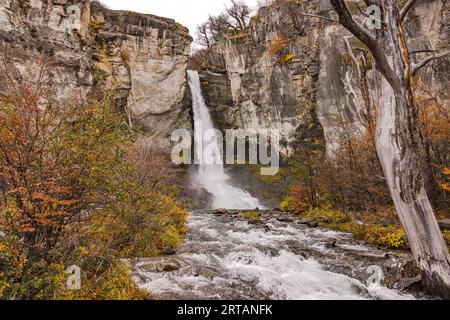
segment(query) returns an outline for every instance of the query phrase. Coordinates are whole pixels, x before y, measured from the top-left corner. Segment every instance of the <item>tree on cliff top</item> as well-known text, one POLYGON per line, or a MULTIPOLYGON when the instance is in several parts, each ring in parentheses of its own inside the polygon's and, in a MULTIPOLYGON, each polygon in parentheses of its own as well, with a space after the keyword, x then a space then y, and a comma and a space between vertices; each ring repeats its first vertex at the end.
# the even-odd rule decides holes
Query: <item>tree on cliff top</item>
POLYGON ((223 12, 216 16, 210 15, 207 21, 197 26, 196 34, 198 43, 203 46, 209 47, 221 39, 228 34, 237 34, 245 29, 248 25, 251 9, 243 0, 231 0, 231 4, 225 7, 223 12))

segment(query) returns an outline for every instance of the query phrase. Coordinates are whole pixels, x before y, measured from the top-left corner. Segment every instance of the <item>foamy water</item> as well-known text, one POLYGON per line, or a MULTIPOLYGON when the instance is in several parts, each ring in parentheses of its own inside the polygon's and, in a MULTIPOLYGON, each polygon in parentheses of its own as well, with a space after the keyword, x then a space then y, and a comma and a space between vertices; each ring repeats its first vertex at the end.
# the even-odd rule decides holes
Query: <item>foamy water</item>
POLYGON ((364 282, 345 275, 326 270, 319 260, 312 257, 306 258, 302 252, 306 247, 324 254, 324 261, 332 262, 347 261, 354 269, 361 268, 358 261, 352 261, 350 257, 345 256, 346 251, 382 257, 384 253, 373 248, 355 244, 349 235, 337 232, 323 232, 319 229, 312 229, 293 223, 283 223, 275 219, 268 220, 265 228, 252 225, 245 221, 230 217, 199 213, 192 213, 189 220, 190 229, 188 237, 178 257, 185 262, 180 270, 166 273, 146 272, 138 267, 141 287, 163 298, 208 299, 388 299, 414 299, 409 295, 404 295, 376 284, 368 286, 364 282), (338 251, 334 248, 327 249, 325 245, 330 238, 338 239, 342 250, 338 251))

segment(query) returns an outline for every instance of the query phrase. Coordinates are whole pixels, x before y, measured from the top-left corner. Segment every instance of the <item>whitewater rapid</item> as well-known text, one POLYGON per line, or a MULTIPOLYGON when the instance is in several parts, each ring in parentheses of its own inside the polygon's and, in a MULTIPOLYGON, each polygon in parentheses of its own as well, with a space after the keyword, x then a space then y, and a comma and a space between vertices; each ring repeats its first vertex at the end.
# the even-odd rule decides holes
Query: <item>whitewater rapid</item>
POLYGON ((264 216, 262 223, 255 225, 244 219, 231 214, 218 215, 203 211, 191 213, 189 220, 190 230, 183 246, 176 256, 166 258, 179 260, 180 269, 169 272, 152 272, 147 269, 148 261, 142 261, 136 265, 136 280, 140 287, 163 299, 274 299, 278 300, 317 299, 414 299, 412 295, 405 295, 375 283, 366 284, 366 280, 370 275, 368 266, 398 263, 398 259, 384 257, 387 253, 373 247, 360 244, 347 234, 328 230, 310 228, 304 225, 293 222, 281 222, 280 217, 271 213, 264 216), (337 245, 331 249, 327 244, 337 239, 337 245), (342 270, 347 270, 347 275, 343 274, 342 270))

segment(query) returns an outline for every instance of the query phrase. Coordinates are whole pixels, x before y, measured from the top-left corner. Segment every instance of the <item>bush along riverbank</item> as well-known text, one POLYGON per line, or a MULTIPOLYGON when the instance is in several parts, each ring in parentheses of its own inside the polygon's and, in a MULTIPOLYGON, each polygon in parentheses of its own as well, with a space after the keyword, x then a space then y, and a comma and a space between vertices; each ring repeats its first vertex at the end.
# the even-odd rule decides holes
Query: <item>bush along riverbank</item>
MULTIPOLYGON (((297 209, 293 209, 292 199, 285 199, 281 204, 280 211, 288 214, 292 214, 310 226, 317 227, 327 228, 339 231, 350 233, 357 239, 366 241, 368 243, 373 244, 385 249, 404 250, 409 250, 408 241, 394 209, 386 209, 378 211, 366 212, 346 212, 334 209, 329 206, 319 208, 297 209)), ((442 231, 447 244, 450 250, 450 231, 442 224, 442 231)))

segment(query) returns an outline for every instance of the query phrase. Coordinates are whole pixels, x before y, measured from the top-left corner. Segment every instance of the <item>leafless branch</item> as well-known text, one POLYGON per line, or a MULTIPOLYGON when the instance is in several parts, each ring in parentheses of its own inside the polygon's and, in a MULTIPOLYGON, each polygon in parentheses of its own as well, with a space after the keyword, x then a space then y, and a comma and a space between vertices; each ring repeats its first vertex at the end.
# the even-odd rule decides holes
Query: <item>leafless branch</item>
POLYGON ((408 1, 403 7, 400 12, 400 21, 403 21, 405 18, 407 14, 410 10, 415 4, 418 1, 416 0, 408 0, 408 1))
POLYGON ((334 19, 319 15, 313 14, 303 12, 299 11, 301 12, 297 12, 301 15, 303 15, 305 16, 318 18, 335 23, 338 23, 339 25, 339 21, 335 20, 334 19))
POLYGON ((450 51, 446 51, 444 52, 438 53, 430 56, 425 59, 417 64, 416 63, 413 67, 413 75, 416 75, 419 70, 426 66, 430 62, 443 57, 450 55, 450 51))
POLYGON ((384 50, 373 35, 365 28, 356 21, 353 18, 347 6, 345 1, 339 0, 330 0, 330 2, 339 16, 339 23, 352 33, 357 38, 368 47, 374 58, 377 64, 377 68, 391 85, 394 88, 398 86, 398 82, 385 54, 384 50))
POLYGON ((425 53, 436 52, 436 50, 430 49, 421 49, 423 50, 418 50, 410 51, 410 54, 425 53))
POLYGON ((361 25, 355 20, 353 18, 345 2, 346 1, 330 0, 331 3, 335 9, 339 16, 339 23, 346 28, 352 33, 361 41, 367 45, 368 44, 374 45, 376 42, 375 38, 371 34, 368 30, 361 25))

